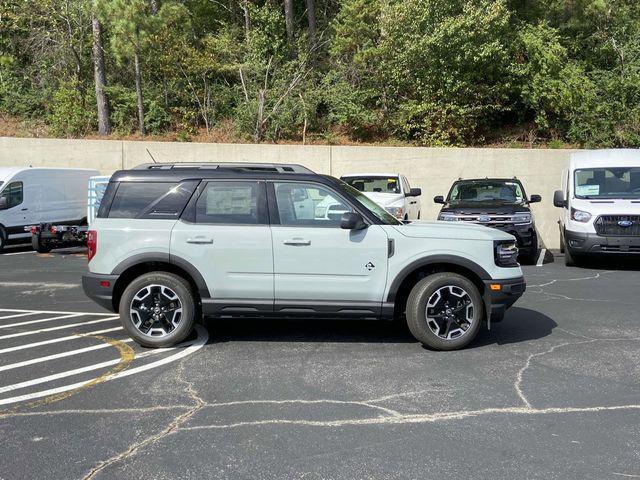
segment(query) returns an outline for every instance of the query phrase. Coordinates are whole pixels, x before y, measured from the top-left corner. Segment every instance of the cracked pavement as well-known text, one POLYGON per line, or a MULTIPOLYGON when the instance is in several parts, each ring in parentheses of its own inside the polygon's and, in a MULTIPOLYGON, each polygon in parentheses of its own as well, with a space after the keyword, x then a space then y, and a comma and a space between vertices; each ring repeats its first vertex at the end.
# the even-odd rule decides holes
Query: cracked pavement
MULTIPOLYGON (((55 402, 32 406, 22 405, 0 415, 0 479, 217 478, 286 479, 525 478, 640 479, 640 264, 595 263, 587 268, 566 268, 558 255, 553 263, 524 269, 529 289, 501 323, 482 333, 468 349, 456 352, 433 352, 420 347, 403 325, 360 321, 225 320, 207 322, 208 344, 186 357, 144 372, 91 386, 55 402)), ((74 255, 56 254, 45 257, 34 255, 0 257, 0 308, 102 312, 70 287, 86 267, 83 259, 74 255), (35 281, 32 272, 45 270, 35 281)), ((47 374, 70 368, 75 357, 63 358, 47 374)), ((116 331, 108 335, 118 340, 126 337, 116 331)), ((10 383, 0 371, 0 385, 10 383)), ((31 367, 20 373, 28 379, 31 367)))

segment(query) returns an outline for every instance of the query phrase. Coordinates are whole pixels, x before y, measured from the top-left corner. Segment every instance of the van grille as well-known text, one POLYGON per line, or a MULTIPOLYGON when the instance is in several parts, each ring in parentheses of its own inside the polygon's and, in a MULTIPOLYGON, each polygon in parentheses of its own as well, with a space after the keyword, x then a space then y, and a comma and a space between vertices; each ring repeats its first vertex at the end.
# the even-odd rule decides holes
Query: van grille
POLYGON ((640 236, 640 215, 602 215, 594 222, 594 226, 598 234, 604 236, 640 236), (623 226, 620 224, 625 222, 632 222, 630 226, 623 226))

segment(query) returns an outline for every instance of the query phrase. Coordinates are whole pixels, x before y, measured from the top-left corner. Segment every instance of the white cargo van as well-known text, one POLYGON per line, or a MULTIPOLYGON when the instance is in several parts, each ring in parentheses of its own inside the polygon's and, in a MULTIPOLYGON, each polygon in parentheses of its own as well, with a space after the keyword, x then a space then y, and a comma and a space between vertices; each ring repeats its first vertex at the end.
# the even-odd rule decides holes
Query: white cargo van
POLYGON ((565 264, 570 265, 577 264, 588 255, 640 255, 640 150, 607 150, 578 152, 571 155, 568 168, 562 172, 562 189, 554 193, 554 205, 563 209, 559 218, 561 251, 565 253, 565 264))
POLYGON ((98 170, 83 169, 41 168, 25 167, 0 168, 0 251, 2 251, 8 242, 21 240, 27 242, 31 240, 31 232, 25 231, 25 227, 46 222, 60 225, 73 224, 80 224, 86 221, 87 197, 87 189, 89 178, 99 174, 98 170))

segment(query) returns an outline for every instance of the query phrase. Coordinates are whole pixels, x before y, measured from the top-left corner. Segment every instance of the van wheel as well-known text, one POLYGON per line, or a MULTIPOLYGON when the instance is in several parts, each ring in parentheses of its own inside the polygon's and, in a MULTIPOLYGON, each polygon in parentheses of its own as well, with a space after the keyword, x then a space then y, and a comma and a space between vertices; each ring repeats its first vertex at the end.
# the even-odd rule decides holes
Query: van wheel
POLYGON ((138 277, 124 290, 119 305, 120 318, 124 328, 135 341, 142 346, 155 348, 172 346, 186 339, 193 332, 197 309, 196 302, 189 283, 181 277, 167 272, 151 272, 138 277))
POLYGON ((48 253, 53 249, 45 242, 43 242, 39 235, 32 235, 32 247, 36 252, 41 253, 48 253))
POLYGON ((564 247, 564 255, 565 265, 568 266, 580 266, 582 263, 582 257, 579 256, 572 253, 570 249, 566 244, 564 247))
POLYGON ((7 242, 7 236, 5 231, 4 228, 0 227, 0 253, 2 253, 3 252, 7 242))
POLYGON ((408 298, 406 314, 408 326, 414 337, 427 347, 437 350, 454 350, 462 348, 471 342, 477 335, 484 317, 484 312, 482 298, 476 286, 467 278, 455 273, 444 272, 430 275, 418 282, 412 290, 408 298))

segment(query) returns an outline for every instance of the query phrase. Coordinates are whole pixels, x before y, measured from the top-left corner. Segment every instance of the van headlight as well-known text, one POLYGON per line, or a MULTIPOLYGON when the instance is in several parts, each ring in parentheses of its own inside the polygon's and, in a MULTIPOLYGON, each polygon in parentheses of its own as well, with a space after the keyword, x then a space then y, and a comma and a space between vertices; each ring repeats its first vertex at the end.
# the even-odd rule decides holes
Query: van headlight
POLYGON ((516 213, 513 217, 513 222, 516 224, 521 224, 519 225, 527 224, 531 224, 532 222, 532 214, 528 213, 516 213))
POLYGON ((504 241, 500 242, 496 242, 494 249, 495 264, 500 267, 516 267, 519 265, 517 261, 519 251, 515 241, 504 241))
POLYGON ((438 220, 443 221, 458 221, 458 217, 454 214, 441 213, 438 217, 438 220))
POLYGON ((592 216, 590 213, 572 208, 571 211, 571 218, 575 221, 583 223, 587 223, 591 218, 592 216))

